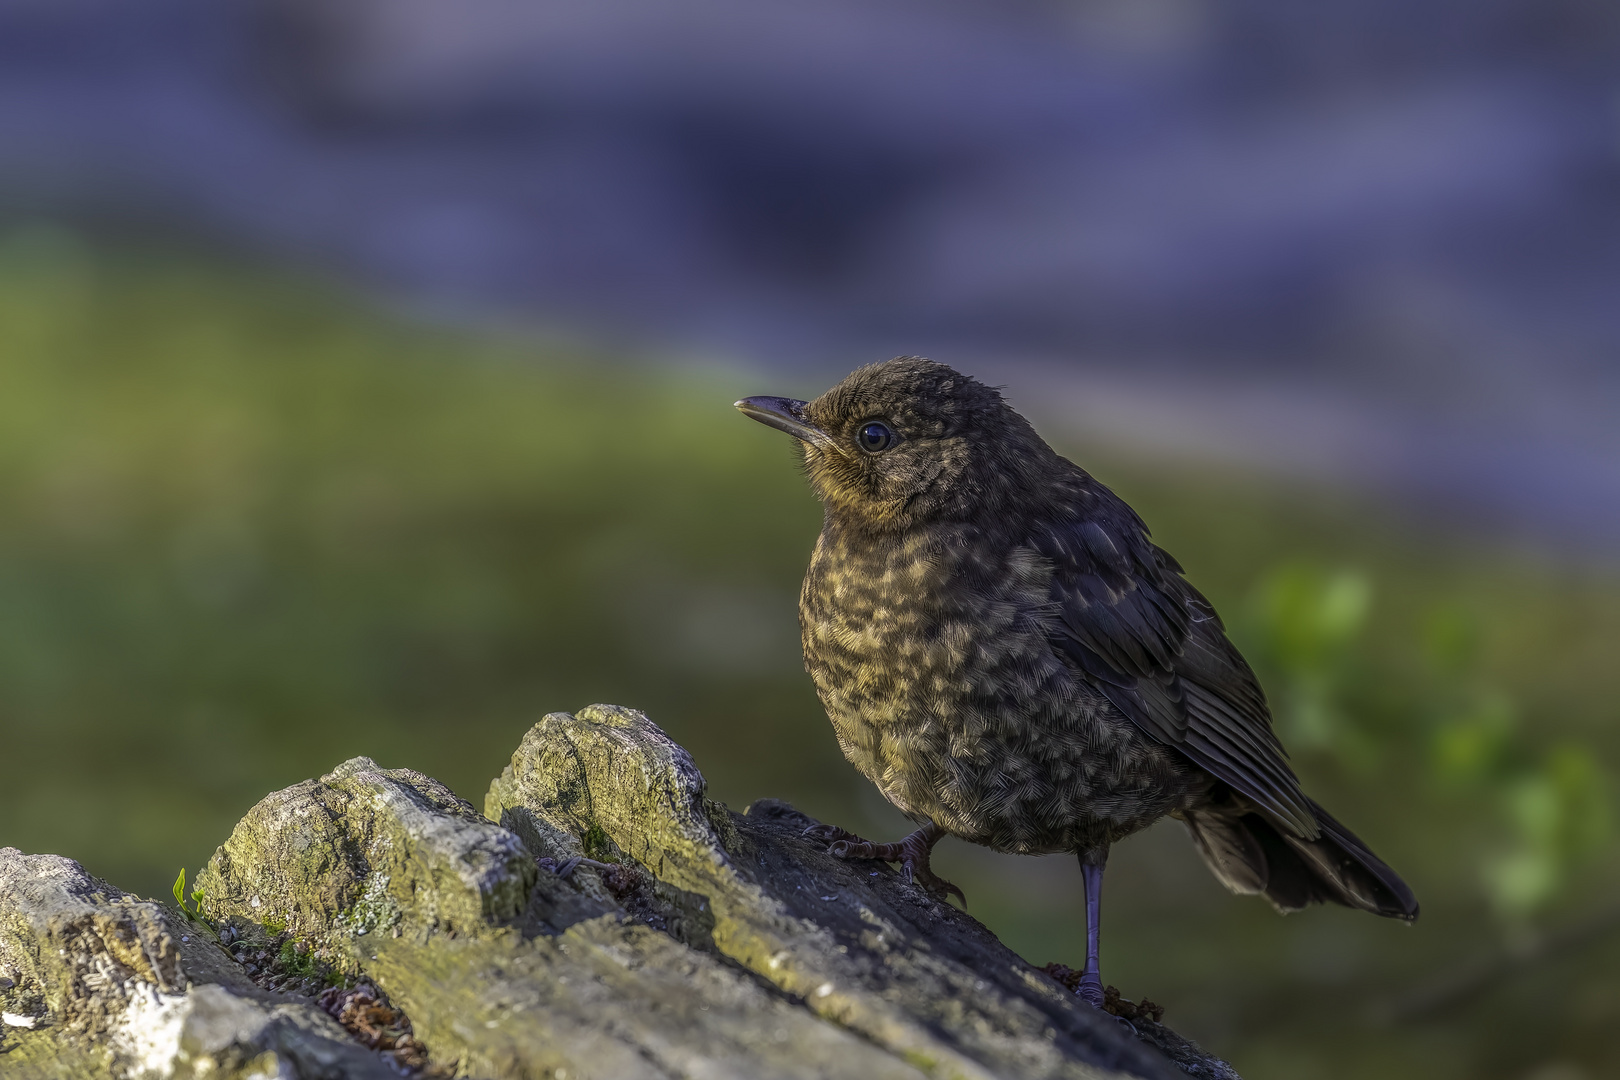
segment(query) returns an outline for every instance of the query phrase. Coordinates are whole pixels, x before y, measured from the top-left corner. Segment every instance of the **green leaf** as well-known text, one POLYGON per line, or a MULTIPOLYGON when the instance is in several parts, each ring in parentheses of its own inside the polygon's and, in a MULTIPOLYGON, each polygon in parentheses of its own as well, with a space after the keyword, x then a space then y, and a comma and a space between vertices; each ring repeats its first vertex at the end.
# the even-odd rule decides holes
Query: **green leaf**
POLYGON ((173 895, 182 912, 186 912, 186 902, 184 893, 186 878, 186 871, 183 866, 179 872, 179 874, 173 885, 172 890, 173 895))

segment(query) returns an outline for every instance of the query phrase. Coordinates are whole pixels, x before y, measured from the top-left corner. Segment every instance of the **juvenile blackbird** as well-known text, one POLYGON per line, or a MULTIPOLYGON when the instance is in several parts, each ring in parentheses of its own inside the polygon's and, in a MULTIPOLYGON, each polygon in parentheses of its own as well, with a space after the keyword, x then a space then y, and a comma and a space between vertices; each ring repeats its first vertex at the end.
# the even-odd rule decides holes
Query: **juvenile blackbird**
POLYGON ((1178 562, 1151 542, 1142 519, 1108 488, 1051 449, 994 389, 936 362, 905 356, 858 370, 812 402, 757 396, 735 403, 744 414, 797 437, 810 483, 826 509, 800 597, 804 659, 846 757, 920 828, 895 844, 874 844, 832 827, 815 830, 839 856, 897 861, 926 886, 956 890, 929 872, 930 848, 946 834, 1012 853, 1077 852, 1086 886, 1087 957, 1078 993, 1099 1008, 1104 996, 1098 961, 1100 888, 1109 846, 1168 814, 1182 820, 1209 869, 1233 892, 1263 894, 1283 913, 1325 900, 1404 920, 1416 919, 1419 904, 1400 877, 1302 791, 1271 726, 1265 695, 1208 601, 1184 579, 1178 562))

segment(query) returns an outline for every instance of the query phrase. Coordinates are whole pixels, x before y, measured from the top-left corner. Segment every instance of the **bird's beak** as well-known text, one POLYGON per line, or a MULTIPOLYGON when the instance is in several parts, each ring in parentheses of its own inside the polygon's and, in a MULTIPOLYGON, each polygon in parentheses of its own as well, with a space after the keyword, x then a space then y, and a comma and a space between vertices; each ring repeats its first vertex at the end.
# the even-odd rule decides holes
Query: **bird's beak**
POLYGON ((777 397, 759 396, 742 399, 734 403, 737 409, 751 418, 789 434, 809 444, 822 448, 838 449, 836 442, 826 433, 805 420, 803 411, 806 405, 804 401, 777 397))

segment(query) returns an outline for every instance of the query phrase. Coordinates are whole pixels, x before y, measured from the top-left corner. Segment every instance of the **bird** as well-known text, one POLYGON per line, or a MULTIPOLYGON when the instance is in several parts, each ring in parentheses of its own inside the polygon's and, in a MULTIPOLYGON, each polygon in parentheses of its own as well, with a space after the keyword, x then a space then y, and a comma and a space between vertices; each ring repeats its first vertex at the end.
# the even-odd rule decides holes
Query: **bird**
POLYGON ((1077 855, 1085 888, 1086 958, 1075 993, 1099 1009, 1105 1000, 1099 958, 1102 879, 1111 845, 1167 816, 1179 818, 1210 872, 1233 893, 1262 895, 1284 914, 1324 901, 1410 922, 1420 907, 1402 878, 1303 791, 1272 725, 1265 694, 1213 608, 1120 496, 1050 447, 993 386, 923 357, 904 356, 859 368, 813 401, 756 395, 734 403, 744 415, 794 436, 806 477, 825 512, 798 601, 804 662, 845 757, 919 828, 896 843, 874 843, 830 824, 809 828, 834 856, 899 862, 905 876, 937 894, 962 892, 931 872, 929 853, 948 834, 1004 853, 1077 855))

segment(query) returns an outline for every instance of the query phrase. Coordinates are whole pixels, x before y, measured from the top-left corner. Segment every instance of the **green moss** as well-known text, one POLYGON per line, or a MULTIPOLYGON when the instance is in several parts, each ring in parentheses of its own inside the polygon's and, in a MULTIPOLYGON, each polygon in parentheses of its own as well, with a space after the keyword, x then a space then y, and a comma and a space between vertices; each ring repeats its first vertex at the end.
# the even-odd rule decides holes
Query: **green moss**
POLYGON ((907 1050, 902 1055, 904 1060, 911 1065, 926 1073, 931 1073, 937 1068, 938 1062, 931 1056, 918 1050, 907 1050))
POLYGON ((325 980, 331 970, 330 966, 322 962, 313 948, 289 939, 281 944, 277 957, 277 963, 282 970, 294 977, 325 980))
POLYGON ((604 861, 617 861, 618 849, 601 825, 594 820, 589 822, 580 839, 582 849, 587 857, 604 861))

